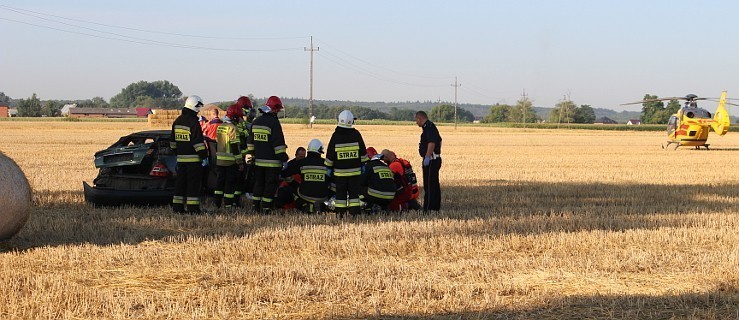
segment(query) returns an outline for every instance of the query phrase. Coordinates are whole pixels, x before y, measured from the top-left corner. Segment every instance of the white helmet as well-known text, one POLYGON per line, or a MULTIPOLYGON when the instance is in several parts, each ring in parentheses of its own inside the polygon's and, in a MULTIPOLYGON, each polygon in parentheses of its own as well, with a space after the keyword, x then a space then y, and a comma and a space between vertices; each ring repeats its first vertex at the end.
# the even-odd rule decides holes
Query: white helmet
POLYGON ((355 119, 351 111, 349 110, 344 110, 339 114, 338 119, 338 126, 341 127, 348 128, 352 128, 355 119))
POLYGON ((321 141, 317 139, 312 139, 309 143, 307 147, 307 151, 309 152, 313 152, 317 153, 322 154, 324 153, 323 149, 323 145, 321 141))
POLYGON ((203 104, 202 100, 199 96, 195 95, 190 95, 185 102, 185 106, 184 107, 192 110, 196 112, 200 112, 200 108, 203 104))

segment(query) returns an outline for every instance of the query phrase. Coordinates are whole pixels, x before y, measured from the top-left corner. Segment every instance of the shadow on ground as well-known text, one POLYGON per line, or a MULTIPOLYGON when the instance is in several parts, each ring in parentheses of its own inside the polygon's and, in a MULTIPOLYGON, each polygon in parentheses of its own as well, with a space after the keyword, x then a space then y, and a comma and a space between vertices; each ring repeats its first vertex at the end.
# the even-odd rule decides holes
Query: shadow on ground
POLYGON ((225 212, 203 216, 172 215, 168 207, 142 208, 138 207, 98 208, 82 203, 82 191, 50 192, 35 195, 36 202, 29 222, 15 238, 0 244, 0 251, 23 250, 36 247, 81 244, 87 243, 97 245, 136 244, 142 241, 194 237, 244 236, 263 230, 308 225, 333 225, 345 223, 378 223, 389 220, 425 221, 442 219, 459 220, 476 219, 491 220, 489 224, 472 231, 481 235, 522 234, 595 230, 612 230, 651 229, 706 224, 696 213, 734 213, 739 203, 739 184, 703 185, 675 185, 667 186, 646 184, 557 183, 489 181, 476 186, 443 186, 442 212, 426 214, 414 212, 337 220, 333 214, 308 216, 290 210, 269 216, 259 216, 246 212, 225 212))
POLYGON ((369 319, 544 319, 739 319, 739 291, 734 284, 721 284, 709 293, 690 293, 670 295, 651 296, 645 295, 609 295, 554 297, 547 300, 544 305, 514 309, 489 310, 425 315, 401 314, 375 314, 359 315, 358 318, 369 319))

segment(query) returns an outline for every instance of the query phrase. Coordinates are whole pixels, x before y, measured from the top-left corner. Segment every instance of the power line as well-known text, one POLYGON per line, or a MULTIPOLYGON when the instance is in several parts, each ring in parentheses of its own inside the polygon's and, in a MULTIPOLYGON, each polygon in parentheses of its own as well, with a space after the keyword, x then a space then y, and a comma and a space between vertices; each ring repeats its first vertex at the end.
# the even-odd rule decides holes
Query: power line
MULTIPOLYGON (((303 48, 289 48, 267 49, 249 49, 227 48, 208 47, 188 45, 164 42, 140 38, 126 36, 102 31, 94 30, 96 32, 115 35, 124 38, 118 38, 68 30, 49 26, 42 25, 6 18, 0 17, 0 20, 3 20, 53 30, 68 33, 75 34, 104 39, 120 41, 140 44, 179 48, 203 50, 220 51, 251 52, 262 52, 291 51, 300 50, 303 48)), ((79 27, 81 28, 90 29, 85 27, 79 27)))
POLYGON ((124 29, 133 31, 149 33, 167 35, 185 37, 209 39, 230 40, 279 40, 302 39, 307 38, 304 36, 278 37, 235 37, 213 36, 197 35, 149 30, 130 27, 107 24, 86 20, 70 18, 52 14, 45 13, 4 5, 0 5, 1 8, 23 14, 23 12, 28 12, 41 15, 58 18, 66 20, 79 22, 112 28, 124 29))
POLYGON ((427 76, 415 75, 407 73, 401 72, 388 68, 384 66, 378 65, 363 59, 359 58, 348 53, 336 47, 325 42, 326 41, 318 40, 325 46, 330 47, 334 49, 334 50, 354 59, 377 68, 383 69, 392 73, 407 76, 418 78, 433 79, 443 80, 446 79, 450 79, 453 77, 447 76, 427 76))
POLYGON ((455 124, 455 130, 457 127, 457 118, 458 120, 457 113, 457 89, 462 85, 458 83, 457 78, 455 75, 455 81, 452 85, 454 88, 454 112, 455 124))
MULTIPOLYGON (((314 77, 313 79, 314 53, 315 51, 319 51, 321 49, 318 47, 313 47, 313 38, 311 35, 310 40, 310 48, 304 48, 305 51, 310 51, 310 86, 309 109, 309 119, 312 119, 313 115, 313 83, 314 77)), ((312 129, 313 122, 314 121, 310 120, 310 126, 312 129)))
POLYGON ((443 85, 439 85, 417 84, 398 80, 380 75, 359 66, 341 57, 328 52, 329 51, 320 51, 319 55, 331 62, 338 65, 343 67, 366 75, 382 81, 409 86, 422 87, 446 87, 443 85), (344 62, 336 61, 340 60, 344 62))

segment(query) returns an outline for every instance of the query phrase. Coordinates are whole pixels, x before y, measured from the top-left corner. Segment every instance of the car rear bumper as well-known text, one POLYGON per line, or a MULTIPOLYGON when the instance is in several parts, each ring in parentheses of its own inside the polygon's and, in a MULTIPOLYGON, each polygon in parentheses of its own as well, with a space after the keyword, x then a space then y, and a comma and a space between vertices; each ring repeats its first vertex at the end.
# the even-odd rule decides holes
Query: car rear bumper
POLYGON ((171 203, 174 190, 155 190, 135 191, 121 190, 101 189, 91 186, 87 182, 83 182, 84 192, 86 202, 90 203, 97 206, 114 206, 127 205, 150 206, 161 206, 171 203))

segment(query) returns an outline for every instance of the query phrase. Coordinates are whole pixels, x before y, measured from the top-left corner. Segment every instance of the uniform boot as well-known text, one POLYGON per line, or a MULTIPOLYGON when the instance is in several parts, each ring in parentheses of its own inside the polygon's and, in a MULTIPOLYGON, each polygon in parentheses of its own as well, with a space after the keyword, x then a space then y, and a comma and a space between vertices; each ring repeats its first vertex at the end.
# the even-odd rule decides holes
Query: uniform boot
POLYGON ((202 214, 202 212, 199 205, 187 205, 187 213, 190 214, 197 215, 202 214))
POLYGON ((354 206, 349 208, 349 214, 353 217, 355 217, 361 214, 361 208, 357 206, 354 206))
POLYGON ((214 203, 216 208, 221 208, 222 203, 223 201, 224 195, 222 191, 215 191, 214 198, 213 196, 214 203))
POLYGON ((242 203, 241 199, 242 197, 242 193, 237 191, 233 200, 233 206, 237 208, 241 208, 242 207, 242 203))
POLYGON ((174 213, 176 213, 181 214, 186 213, 185 209, 183 204, 172 204, 172 209, 174 213))

